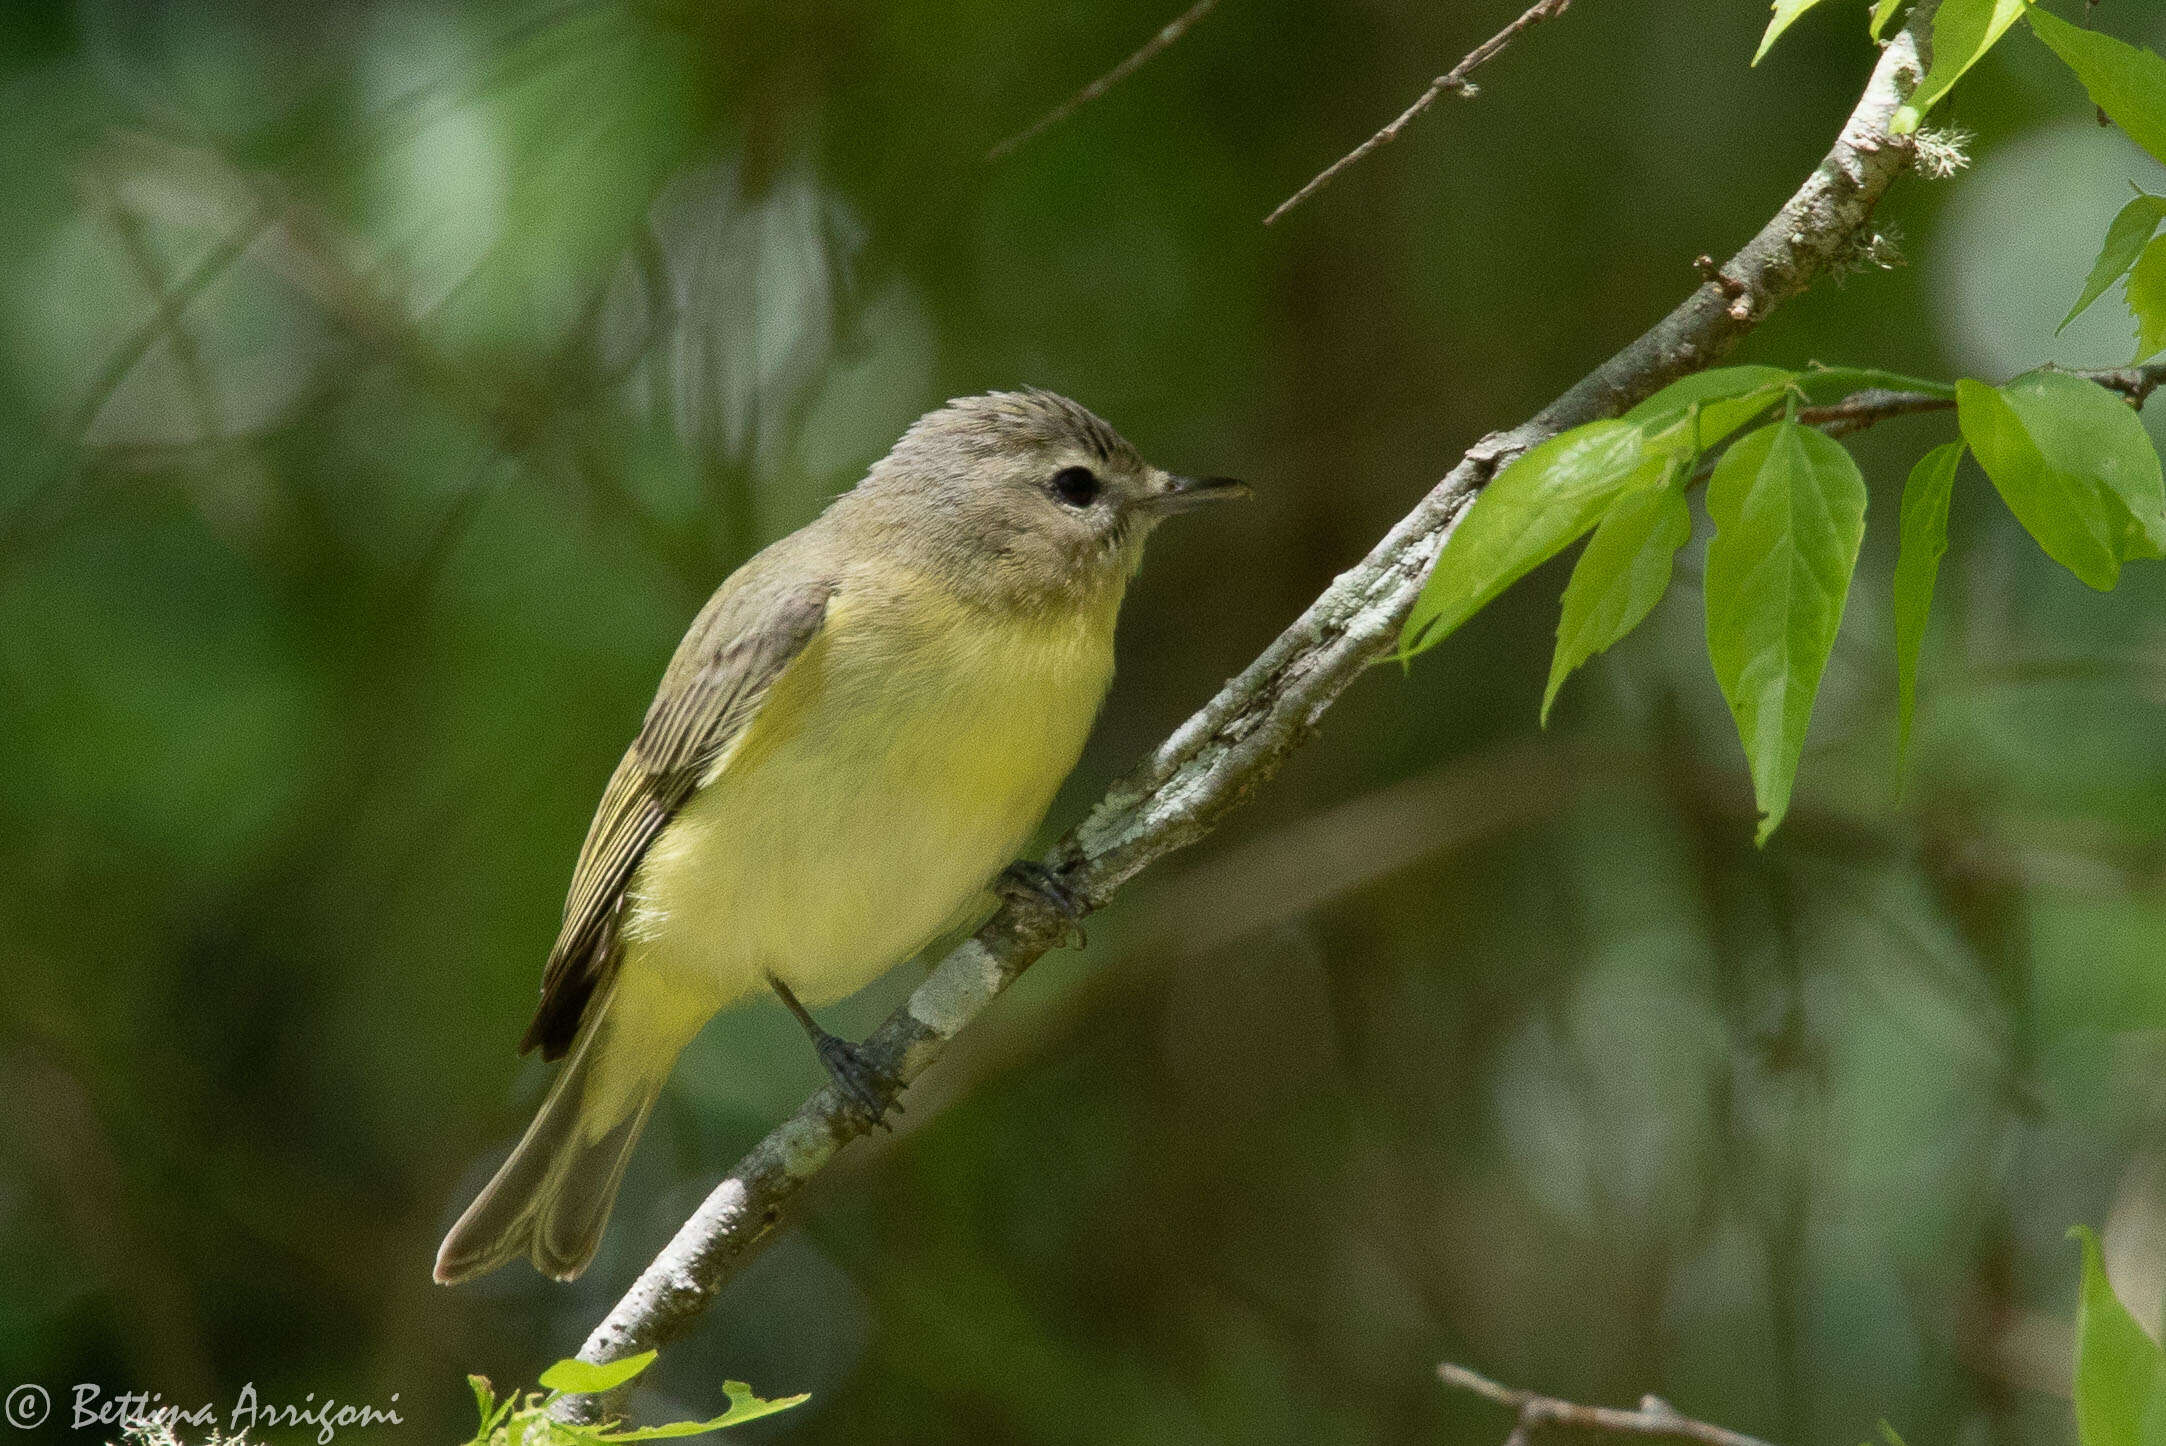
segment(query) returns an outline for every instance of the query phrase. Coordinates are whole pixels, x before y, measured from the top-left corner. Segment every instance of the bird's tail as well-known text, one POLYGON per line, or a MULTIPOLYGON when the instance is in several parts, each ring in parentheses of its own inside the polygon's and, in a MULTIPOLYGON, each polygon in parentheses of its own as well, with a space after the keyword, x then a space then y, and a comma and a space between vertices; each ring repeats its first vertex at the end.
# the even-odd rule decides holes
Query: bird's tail
POLYGON ((595 1254, 637 1139, 679 1054, 706 1016, 688 1021, 645 981, 623 973, 593 1005, 535 1118, 508 1159, 447 1234, 435 1261, 434 1279, 447 1285, 485 1274, 525 1253, 543 1274, 562 1281, 578 1277, 595 1254))

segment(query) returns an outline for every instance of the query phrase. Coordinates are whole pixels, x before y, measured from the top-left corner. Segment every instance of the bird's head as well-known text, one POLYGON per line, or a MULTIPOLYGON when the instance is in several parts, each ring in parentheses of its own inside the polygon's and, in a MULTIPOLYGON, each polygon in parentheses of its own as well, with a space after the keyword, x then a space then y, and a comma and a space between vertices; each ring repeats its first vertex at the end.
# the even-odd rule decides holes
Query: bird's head
POLYGON ((1145 537, 1168 515, 1248 493, 1244 485, 1226 478, 1182 476, 1154 467, 1104 421, 1066 397, 1035 389, 960 398, 918 419, 850 496, 850 508, 917 567, 934 570, 965 596, 998 607, 1035 611, 1116 601, 1140 561, 1145 537))

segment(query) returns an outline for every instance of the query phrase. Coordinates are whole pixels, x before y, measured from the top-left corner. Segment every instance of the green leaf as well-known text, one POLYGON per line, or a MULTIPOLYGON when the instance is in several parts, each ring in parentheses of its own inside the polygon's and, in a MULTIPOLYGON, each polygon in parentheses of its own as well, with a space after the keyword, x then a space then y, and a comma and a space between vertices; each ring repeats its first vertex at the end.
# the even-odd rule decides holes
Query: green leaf
POLYGON ((1787 810, 1817 688, 1835 639, 1863 536, 1866 485, 1841 444, 1812 428, 1785 420, 1757 430, 1730 447, 1715 469, 1705 500, 1715 527, 1705 570, 1707 636, 1711 662, 1740 731, 1762 817, 1756 841, 1764 843, 1787 810))
POLYGON ((2027 0, 1943 0, 1932 22, 1932 64, 1907 102, 1898 109, 1889 126, 1889 133, 1899 135, 1915 132, 1923 117, 2000 38, 2028 7, 2027 0))
POLYGON ((1901 4, 1901 0, 1878 0, 1870 20, 1869 33, 1870 38, 1877 42, 1881 39, 1882 35, 1901 4))
POLYGON ((1859 391, 1878 390, 1920 393, 1949 400, 1955 399, 1954 384, 1872 368, 1841 366, 1813 367, 1801 374, 1795 388, 1812 405, 1830 405, 1859 391))
POLYGON ((639 1354, 603 1364, 596 1364, 574 1359, 560 1360, 543 1372, 538 1383, 548 1390, 566 1394, 597 1394, 611 1391, 635 1378, 650 1366, 658 1353, 650 1350, 639 1354))
POLYGON ((1820 0, 1773 0, 1773 17, 1750 64, 1756 66, 1782 34, 1799 18, 1817 4, 1820 0))
POLYGON ((1503 589, 1589 530, 1618 493, 1632 484, 1643 463, 1659 469, 1666 459, 1646 459, 1639 429, 1622 421, 1605 420, 1574 428, 1534 448, 1509 464, 1483 489, 1453 529, 1402 632, 1402 654, 1410 655, 1442 641, 1503 589))
POLYGON ((2140 418, 2119 397, 2090 381, 2052 371, 2037 371, 1997 389, 1969 379, 1958 384, 1958 418, 1964 438, 2009 507, 2048 555, 2096 590, 2111 590, 2124 560, 2166 556, 2166 479, 2140 418))
POLYGON ((1544 727, 1559 689, 1571 672, 1630 633, 1661 599, 1670 584, 1675 553, 1690 538, 1691 524, 1682 484, 1685 462, 1680 457, 1661 485, 1625 494, 1616 501, 1595 530, 1564 591, 1555 652, 1540 715, 1544 727))
POLYGON ((2147 152, 2166 162, 2166 62, 2153 52, 2135 47, 2105 34, 2074 25, 2039 7, 2028 14, 2034 33, 2074 71, 2095 105, 2147 152))
POLYGON ((2082 1281, 2076 1325, 2077 1338, 2073 1396, 2079 1439, 2083 1446, 2162 1446, 2166 1441, 2166 1356, 2115 1295, 2105 1274, 2098 1239, 2088 1228, 2077 1226, 2068 1233, 2082 1245, 2082 1281))
POLYGON ((2131 271, 2126 292, 2129 307, 2138 324, 2136 363, 2141 363, 2166 346, 2166 236, 2147 243, 2131 271))
POLYGON ((470 1375, 468 1379, 476 1397, 477 1406, 481 1411, 481 1423, 473 1443, 490 1443, 520 1405, 520 1393, 514 1391, 499 1403, 494 1397, 492 1384, 485 1377, 470 1375))
POLYGON ((2166 197, 2143 193, 2128 202, 2110 225, 2100 253, 2077 301, 2056 332, 2063 330, 2102 295, 2133 266, 2162 220, 2166 220, 2166 197))
POLYGON ((1953 480, 1966 446, 1959 441, 1936 447, 1917 462, 1905 485, 1901 505, 1899 557, 1894 576, 1894 612, 1898 682, 1898 758, 1907 756, 1914 717, 1917 671, 1939 564, 1947 545, 1947 523, 1953 480))
POLYGON ((1885 1446, 1906 1446, 1904 1440, 1892 1425, 1884 1419, 1878 1423, 1877 1427, 1885 1446))
POLYGON ((484 1376, 470 1373, 467 1378, 478 1408, 480 1424, 485 1432, 495 1411, 495 1399, 491 1382, 484 1376))
POLYGON ((598 1434, 596 1439, 609 1442, 623 1442, 691 1436, 734 1427, 787 1410, 809 1399, 807 1393, 769 1401, 758 1398, 744 1382, 727 1381, 724 1388, 731 1405, 724 1414, 705 1422, 681 1422, 598 1434))
POLYGON ((1703 370, 1673 382, 1627 412, 1622 420, 1637 426, 1652 447, 1695 454, 1715 445, 1778 400, 1797 374, 1780 368, 1748 365, 1703 370))

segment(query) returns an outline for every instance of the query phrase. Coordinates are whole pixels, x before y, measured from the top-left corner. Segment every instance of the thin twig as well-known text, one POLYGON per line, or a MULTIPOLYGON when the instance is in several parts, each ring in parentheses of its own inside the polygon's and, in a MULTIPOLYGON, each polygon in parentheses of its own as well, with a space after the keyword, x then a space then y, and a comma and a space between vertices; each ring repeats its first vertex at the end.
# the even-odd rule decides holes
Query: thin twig
POLYGON ((185 322, 185 302, 176 297, 161 273, 141 219, 129 210, 112 178, 101 176, 96 180, 102 205, 123 256, 151 303, 153 321, 164 338, 195 413, 199 437, 216 437, 222 429, 222 412, 200 348, 185 322))
POLYGON ((1190 7, 1165 25, 1139 48, 1103 75, 1085 86, 1069 99, 1021 131, 994 145, 987 153, 987 162, 998 162, 1043 132, 1091 102, 1173 44, 1214 8, 1219 0, 1196 0, 1190 7))
POLYGON ((1843 436, 1898 416, 1952 409, 1955 405, 1954 400, 1929 393, 1872 389, 1854 393, 1837 403, 1823 406, 1799 408, 1794 419, 1803 424, 1818 427, 1832 435, 1843 436))
MULTIPOLYGON (((1321 716, 1342 693, 1392 651, 1439 551, 1472 498, 1509 459, 1575 425, 1617 415, 1668 383, 1719 361, 1778 306, 1842 260, 1883 193, 1910 164, 1914 148, 1888 124, 1920 78, 1919 31, 1931 22, 1936 0, 1918 0, 1904 29, 1884 50, 1861 97, 1827 156, 1775 215, 1723 268, 1751 304, 1741 311, 1712 284, 1703 284, 1661 320, 1528 421, 1478 442, 1364 558, 1342 574, 1270 646, 1123 780, 1044 858, 1072 894, 1095 909, 1153 863, 1207 835, 1313 736, 1321 716)), ((739 1161, 591 1334, 578 1354, 588 1362, 610 1362, 664 1344, 690 1328, 779 1229, 838 1152, 869 1129, 864 1113, 827 1086, 739 1161)), ((1067 937, 1074 921, 1051 905, 1018 896, 940 963, 861 1048, 869 1065, 904 1084, 918 1077, 1032 963, 1067 937)), ((551 1409, 561 1419, 589 1422, 617 1408, 612 1398, 567 1395, 551 1409)))
MULTIPOLYGON (((1795 419, 1838 436, 1848 435, 1898 416, 1953 410, 1957 403, 1949 397, 1923 392, 1877 389, 1858 391, 1836 404, 1799 409, 1795 419)), ((2123 397, 2140 409, 2152 393, 2166 383, 2166 362, 2139 367, 2102 369, 2064 369, 2064 374, 2093 382, 2123 397)))
POLYGON ((1523 31, 1566 12, 1571 0, 1538 0, 1530 9, 1462 59, 1453 69, 1435 79, 1427 90, 1387 125, 1310 180, 1266 217, 1263 224, 1270 226, 1324 187, 1348 168, 1391 141, 1447 91, 1471 100, 1479 91, 1469 80, 1470 73, 1502 51, 1523 31))
MULTIPOLYGON (((588 406, 566 394, 571 351, 581 345, 585 321, 568 332, 564 349, 546 361, 537 380, 515 376, 501 378, 439 348, 424 323, 380 269, 360 259, 361 247, 324 212, 290 195, 277 177, 244 168, 214 149, 204 152, 275 221, 268 261, 314 301, 325 317, 366 350, 463 414, 500 454, 540 463, 568 460, 573 477, 604 521, 633 531, 679 585, 689 588, 702 568, 686 555, 680 540, 631 493, 600 451, 590 446, 562 447, 564 440, 585 441, 580 424, 591 424, 588 406)), ((603 275, 582 314, 589 317, 601 308, 612 277, 603 275)))
MULTIPOLYGON (((1846 437, 1897 417, 1956 410, 1955 399, 1936 393, 1867 388, 1829 405, 1799 408, 1793 420, 1817 428, 1832 437, 1846 437)), ((2064 369, 2064 374, 2091 381, 2123 396, 2133 407, 2141 409, 2150 394, 2166 382, 2166 363, 2143 367, 2102 369, 2064 369)), ((1711 479, 1726 448, 1704 454, 1688 481, 1698 487, 1711 479)))
POLYGON ((0 550, 21 544, 36 527, 39 514, 50 511, 70 489, 92 447, 90 439, 94 427, 126 379, 170 327, 176 326, 188 307, 258 240, 274 218, 260 209, 246 216, 233 232, 215 243, 194 265, 161 292, 151 315, 131 332, 103 361, 69 418, 55 430, 54 457, 49 470, 0 523, 0 550))
POLYGON ((2094 370, 2071 370, 2069 374, 2085 378, 2124 395, 2134 406, 2141 408, 2153 392, 2166 383, 2166 363, 2154 363, 2145 366, 2094 370))
POLYGON ((1538 1428, 1554 1425, 1582 1431, 1695 1441, 1707 1446, 1770 1446, 1760 1439, 1682 1415, 1666 1402, 1654 1396, 1645 1396, 1637 1410, 1582 1405, 1499 1384, 1463 1366, 1447 1362, 1438 1365, 1437 1374, 1444 1385, 1473 1393, 1518 1413, 1507 1446, 1522 1446, 1538 1428))

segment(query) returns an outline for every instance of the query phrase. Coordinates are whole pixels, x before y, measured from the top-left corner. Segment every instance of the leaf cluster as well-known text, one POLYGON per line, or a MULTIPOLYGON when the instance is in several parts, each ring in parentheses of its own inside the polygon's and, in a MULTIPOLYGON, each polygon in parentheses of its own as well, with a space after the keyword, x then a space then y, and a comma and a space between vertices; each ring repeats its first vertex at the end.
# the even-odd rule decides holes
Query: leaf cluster
MULTIPOLYGON (((1927 113, 2022 19, 2037 37, 2073 70, 2098 108, 2146 150, 2166 161, 2166 61, 2152 52, 2060 19, 2034 0, 1941 0, 1931 19, 1930 63, 1915 89, 1891 121, 1890 130, 1899 135, 1915 133, 1927 113)), ((1822 0, 1774 0, 1772 17, 1752 60, 1756 66, 1788 29, 1822 0)), ((1873 0, 1867 31, 1874 41, 1883 39, 1903 0, 1873 0)))
POLYGON ((1826 406, 1862 391, 1897 389, 1955 404, 1962 438, 1931 450, 1914 468, 1903 491, 1894 602, 1901 744, 1907 746, 1915 706, 1916 676, 1957 470, 1967 450, 2042 550, 2092 588, 2111 589, 2124 561, 2166 556, 2166 476, 2138 416, 2122 399, 2090 379, 2042 369, 1998 387, 1969 379, 1950 385, 1863 369, 1742 366, 1705 371, 1675 382, 1622 417, 1574 428, 1527 452, 1498 473, 1453 529, 1402 634, 1402 656, 1434 646, 1516 579, 1584 536, 1590 537, 1565 587, 1542 719, 1571 672, 1633 631, 1669 589, 1675 555, 1692 534, 1687 492, 1709 453, 1726 442, 1709 471, 1704 508, 1713 525, 1705 568, 1705 626, 1710 663, 1738 728, 1762 817, 1758 837, 1764 843, 1787 809, 1819 684, 1836 639, 1864 537, 1867 489, 1857 465, 1838 440, 1797 418, 1800 406, 1826 406))
POLYGON ((724 1413, 706 1421, 682 1421, 629 1429, 616 1422, 587 1425, 557 1420, 550 1410, 565 1395, 601 1395, 632 1382, 654 1362, 657 1353, 651 1350, 613 1362, 598 1365, 575 1359, 559 1360, 539 1377, 540 1391, 514 1392, 499 1401, 486 1377, 469 1375, 479 1415, 479 1428, 466 1446, 580 1446, 693 1436, 735 1427, 792 1408, 809 1398, 802 1394, 773 1400, 759 1399, 745 1382, 726 1381, 723 1388, 730 1404, 724 1413))
MULTIPOLYGON (((1402 657, 1436 645, 1518 577, 1588 536, 1565 590, 1541 718, 1571 673, 1630 633, 1663 597, 1692 526, 1686 491, 1714 449, 1704 506, 1713 526, 1705 569, 1706 640, 1714 673, 1735 720, 1754 784, 1762 844, 1786 813, 1819 684, 1836 637, 1863 540, 1867 489, 1855 463, 1838 440, 1796 419, 1800 406, 1824 406, 1860 391, 1893 388, 1954 404, 1962 437, 1922 456, 1904 486, 1893 594, 1900 758, 1907 755, 1916 706, 1916 679, 1956 478, 1966 451, 2045 552, 2093 589, 2112 589, 2125 561, 2166 556, 2166 481, 2140 418, 2120 398, 2089 379, 2042 369, 2000 386, 1965 379, 1952 386, 1861 369, 1742 366, 1706 371, 1675 383, 1623 416, 1572 429, 1522 455, 1495 478, 1456 525, 1402 634, 1402 657)), ((1932 14, 1930 65, 1889 129, 1904 135, 2021 19, 2073 71, 2099 109, 2153 155, 2166 162, 2166 59, 2058 18, 2028 0, 1943 0, 1932 14)), ((2068 321, 2124 278, 2142 361, 2166 347, 2166 197, 2139 192, 2115 220, 2068 321)), ((1818 0, 1776 0, 1756 63, 1818 0)), ((1901 0, 1875 0, 1867 29, 1877 42, 1895 20, 1901 0)))

